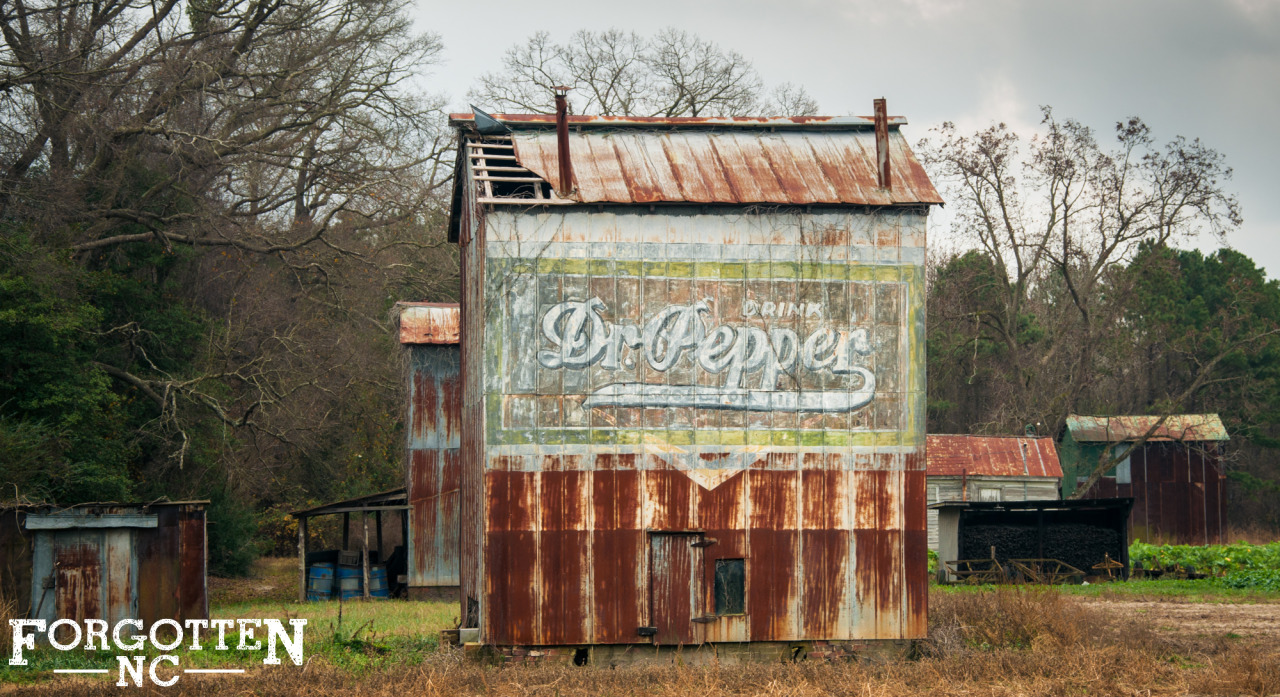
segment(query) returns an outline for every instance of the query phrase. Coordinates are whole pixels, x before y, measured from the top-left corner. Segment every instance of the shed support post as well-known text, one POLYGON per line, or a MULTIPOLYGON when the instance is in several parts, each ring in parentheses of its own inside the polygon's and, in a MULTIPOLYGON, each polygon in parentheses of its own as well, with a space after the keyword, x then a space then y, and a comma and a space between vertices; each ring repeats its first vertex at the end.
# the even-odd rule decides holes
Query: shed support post
POLYGON ((343 512, 343 519, 342 544, 342 550, 345 551, 349 549, 349 539, 350 517, 350 512, 343 512))
POLYGON ((365 600, 370 598, 370 591, 369 587, 370 581, 369 542, 369 535, 368 514, 363 512, 362 517, 363 536, 362 537, 362 559, 363 591, 362 596, 365 600))
POLYGON ((298 520, 298 543, 300 572, 299 601, 303 603, 306 599, 307 581, 307 566, 306 561, 307 551, 306 537, 307 539, 307 517, 300 517, 298 520))
POLYGON ((381 564, 385 565, 387 561, 383 543, 383 523, 381 511, 375 511, 376 547, 379 554, 379 560, 381 564))

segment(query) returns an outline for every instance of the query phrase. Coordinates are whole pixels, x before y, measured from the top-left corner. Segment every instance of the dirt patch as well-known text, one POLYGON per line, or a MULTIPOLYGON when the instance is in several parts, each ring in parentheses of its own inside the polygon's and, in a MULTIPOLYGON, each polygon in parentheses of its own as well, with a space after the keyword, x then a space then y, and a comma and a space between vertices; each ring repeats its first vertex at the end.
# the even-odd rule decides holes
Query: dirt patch
POLYGON ((261 558, 255 562, 249 576, 237 578, 210 577, 208 581, 210 600, 210 605, 216 607, 230 604, 272 601, 288 602, 296 599, 298 590, 298 560, 294 558, 261 558))
POLYGON ((1260 646, 1280 650, 1280 602, 1248 604, 1099 600, 1089 600, 1088 605, 1106 614, 1112 622, 1130 622, 1143 627, 1163 638, 1180 640, 1195 639, 1248 639, 1260 646))

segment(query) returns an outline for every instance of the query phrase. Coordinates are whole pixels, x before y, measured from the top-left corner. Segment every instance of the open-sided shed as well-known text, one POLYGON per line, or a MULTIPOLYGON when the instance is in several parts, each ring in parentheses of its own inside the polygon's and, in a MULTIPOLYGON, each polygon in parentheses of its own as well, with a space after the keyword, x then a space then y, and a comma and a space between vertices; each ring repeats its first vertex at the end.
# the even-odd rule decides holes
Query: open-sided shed
MULTIPOLYGON (((927 491, 929 505, 945 501, 1017 501, 1058 499, 1062 472, 1053 438, 1004 436, 952 435, 931 435, 927 436, 927 491)), ((929 510, 929 549, 938 550, 937 509, 929 510)))

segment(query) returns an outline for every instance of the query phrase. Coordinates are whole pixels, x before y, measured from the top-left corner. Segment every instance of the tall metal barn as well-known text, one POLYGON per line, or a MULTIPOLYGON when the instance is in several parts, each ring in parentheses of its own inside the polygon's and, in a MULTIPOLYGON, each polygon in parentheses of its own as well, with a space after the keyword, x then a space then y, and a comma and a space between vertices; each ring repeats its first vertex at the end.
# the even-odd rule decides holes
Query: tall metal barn
POLYGON ((669 118, 566 116, 561 95, 556 115, 453 115, 459 141, 450 235, 461 245, 463 378, 461 542, 462 637, 513 660, 571 655, 575 661, 616 662, 663 647, 703 645, 697 656, 750 653, 825 656, 882 648, 871 640, 907 640, 926 636, 926 595, 924 271, 926 217, 938 194, 880 100, 873 117, 669 118))
POLYGON ((401 303, 399 329, 408 367, 408 385, 406 493, 409 512, 407 531, 407 584, 409 597, 427 597, 434 591, 456 592, 459 585, 459 501, 462 387, 459 348, 460 315, 458 304, 401 303))

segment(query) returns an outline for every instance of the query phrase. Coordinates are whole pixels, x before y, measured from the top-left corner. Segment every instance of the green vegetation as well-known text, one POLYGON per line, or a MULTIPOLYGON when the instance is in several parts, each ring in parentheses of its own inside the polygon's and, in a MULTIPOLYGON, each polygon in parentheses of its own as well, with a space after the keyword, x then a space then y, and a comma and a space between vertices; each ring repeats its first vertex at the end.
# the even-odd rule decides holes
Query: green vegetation
POLYGON ((1222 576, 1234 571, 1280 571, 1280 541, 1262 545, 1255 545, 1243 542, 1227 545, 1194 546, 1190 545, 1153 545, 1136 541, 1129 546, 1130 564, 1141 564, 1148 569, 1177 567, 1215 576, 1222 576))

